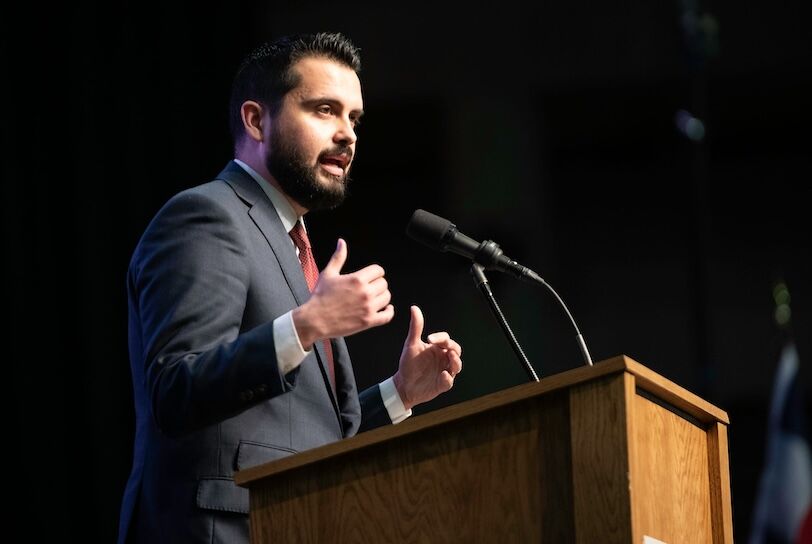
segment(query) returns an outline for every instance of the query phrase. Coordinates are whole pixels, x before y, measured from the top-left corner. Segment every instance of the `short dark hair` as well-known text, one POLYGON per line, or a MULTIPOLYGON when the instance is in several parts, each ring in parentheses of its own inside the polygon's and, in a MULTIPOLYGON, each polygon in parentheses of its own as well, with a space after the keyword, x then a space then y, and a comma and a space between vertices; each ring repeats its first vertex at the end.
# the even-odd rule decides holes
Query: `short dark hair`
POLYGON ((270 110, 271 115, 275 115, 281 107, 282 100, 287 93, 298 85, 299 79, 296 73, 291 70, 292 65, 303 58, 312 57, 321 57, 336 61, 360 73, 361 65, 359 49, 342 34, 322 32, 311 34, 301 34, 286 36, 271 42, 266 42, 252 51, 242 62, 233 81, 229 109, 229 122, 234 146, 238 145, 244 134, 240 109, 245 100, 254 100, 267 106, 270 110))

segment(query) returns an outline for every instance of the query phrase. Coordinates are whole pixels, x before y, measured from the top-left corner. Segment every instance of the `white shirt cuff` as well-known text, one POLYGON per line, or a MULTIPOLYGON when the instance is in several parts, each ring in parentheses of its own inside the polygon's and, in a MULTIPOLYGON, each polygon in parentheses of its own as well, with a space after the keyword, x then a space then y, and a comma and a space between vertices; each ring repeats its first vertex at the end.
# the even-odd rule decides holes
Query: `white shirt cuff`
POLYGON ((281 375, 285 375, 299 366, 304 359, 310 352, 303 349, 295 327, 291 310, 275 319, 273 323, 273 334, 278 366, 281 375))
POLYGON ((412 410, 406 410, 394 384, 393 378, 391 377, 379 384, 381 396, 388 413, 393 424, 399 423, 412 415, 412 410))

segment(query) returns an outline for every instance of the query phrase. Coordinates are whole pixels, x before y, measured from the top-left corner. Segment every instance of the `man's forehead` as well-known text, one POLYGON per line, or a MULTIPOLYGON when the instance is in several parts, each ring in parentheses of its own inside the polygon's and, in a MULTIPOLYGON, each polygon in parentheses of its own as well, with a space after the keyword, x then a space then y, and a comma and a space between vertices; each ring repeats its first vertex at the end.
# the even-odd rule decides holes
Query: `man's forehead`
POLYGON ((298 75, 298 85, 290 92, 299 98, 304 99, 322 95, 347 102, 358 102, 351 107, 362 108, 361 86, 359 78, 353 69, 337 61, 324 57, 305 57, 294 64, 292 68, 298 75))

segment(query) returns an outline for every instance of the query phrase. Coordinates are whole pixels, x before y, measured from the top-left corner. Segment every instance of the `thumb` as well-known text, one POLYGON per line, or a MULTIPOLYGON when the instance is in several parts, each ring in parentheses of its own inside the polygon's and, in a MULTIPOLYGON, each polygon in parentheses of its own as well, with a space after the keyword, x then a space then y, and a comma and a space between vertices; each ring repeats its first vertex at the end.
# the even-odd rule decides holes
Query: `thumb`
POLYGON ((339 275, 346 261, 348 252, 347 243, 339 237, 336 249, 328 262, 322 271, 322 274, 333 275, 339 275))
POLYGON ((417 343, 422 341, 421 339, 424 326, 424 318, 421 310, 417 305, 412 305, 410 308, 411 316, 409 329, 406 343, 417 343))

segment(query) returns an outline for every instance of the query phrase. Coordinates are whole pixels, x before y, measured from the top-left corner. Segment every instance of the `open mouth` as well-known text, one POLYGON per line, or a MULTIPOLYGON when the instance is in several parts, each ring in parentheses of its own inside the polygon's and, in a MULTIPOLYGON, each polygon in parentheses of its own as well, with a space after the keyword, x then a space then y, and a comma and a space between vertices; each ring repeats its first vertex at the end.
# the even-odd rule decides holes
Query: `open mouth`
POLYGON ((325 170, 329 173, 336 176, 340 176, 344 174, 350 162, 350 156, 347 154, 341 153, 343 154, 331 155, 325 155, 319 159, 319 163, 322 167, 325 170))

